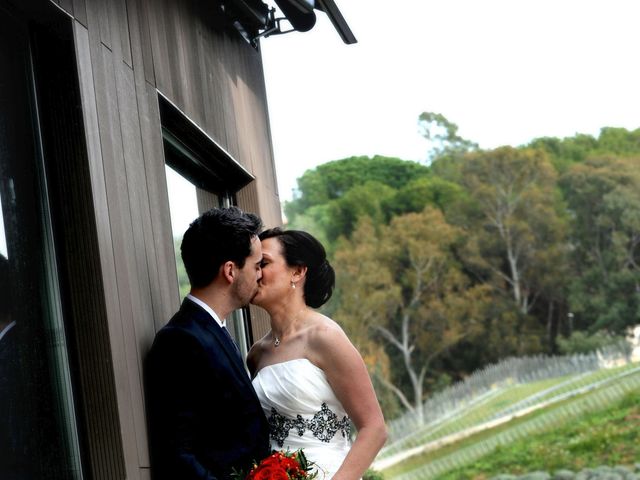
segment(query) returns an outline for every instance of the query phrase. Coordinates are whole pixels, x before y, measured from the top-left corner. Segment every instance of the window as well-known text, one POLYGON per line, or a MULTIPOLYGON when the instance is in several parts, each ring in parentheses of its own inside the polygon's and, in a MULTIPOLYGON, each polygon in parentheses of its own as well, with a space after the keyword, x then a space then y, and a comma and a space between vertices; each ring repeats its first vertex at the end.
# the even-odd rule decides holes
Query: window
POLYGON ((180 300, 182 301, 189 291, 189 281, 180 254, 180 242, 191 221, 199 216, 196 187, 167 164, 165 167, 170 206, 171 222, 173 237, 174 252, 176 257, 176 263, 180 300))
MULTIPOLYGON (((219 146, 164 97, 160 96, 160 107, 166 164, 166 173, 174 248, 181 301, 189 291, 189 284, 180 253, 181 238, 191 222, 202 213, 211 208, 235 205, 235 193, 254 179, 225 151, 219 146)), ((243 355, 247 353, 251 340, 248 334, 249 313, 247 308, 233 312, 227 320, 227 325, 231 334, 238 344, 243 355)))
POLYGON ((33 74, 30 68, 30 55, 27 29, 21 21, 12 17, 0 7, 0 413, 0 478, 81 479, 82 474, 65 330, 62 313, 45 173, 41 154, 33 88, 33 74))

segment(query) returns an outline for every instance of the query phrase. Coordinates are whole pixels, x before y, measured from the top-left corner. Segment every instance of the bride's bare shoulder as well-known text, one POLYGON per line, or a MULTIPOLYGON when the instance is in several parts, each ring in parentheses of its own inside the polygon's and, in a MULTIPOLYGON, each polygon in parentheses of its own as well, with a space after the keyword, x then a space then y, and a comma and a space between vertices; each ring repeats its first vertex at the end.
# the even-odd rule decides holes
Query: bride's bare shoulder
POLYGON ((332 319, 316 312, 309 331, 309 345, 314 352, 323 356, 337 348, 350 343, 349 339, 340 325, 332 319))
POLYGON ((314 323, 313 331, 308 338, 308 356, 313 363, 324 371, 330 377, 355 367, 361 359, 355 348, 344 331, 337 322, 321 314, 314 323))

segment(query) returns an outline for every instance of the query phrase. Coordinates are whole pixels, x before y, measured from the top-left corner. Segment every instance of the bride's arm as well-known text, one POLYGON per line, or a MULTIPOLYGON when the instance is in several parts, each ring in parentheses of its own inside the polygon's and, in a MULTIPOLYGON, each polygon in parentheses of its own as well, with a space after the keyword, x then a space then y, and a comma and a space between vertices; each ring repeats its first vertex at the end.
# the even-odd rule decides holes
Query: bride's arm
POLYGON ((339 469, 332 480, 355 480, 360 479, 386 441, 387 431, 383 416, 367 370, 361 356, 342 330, 337 324, 329 324, 319 328, 310 344, 316 365, 323 369, 331 386, 357 429, 357 435, 350 451, 339 469))

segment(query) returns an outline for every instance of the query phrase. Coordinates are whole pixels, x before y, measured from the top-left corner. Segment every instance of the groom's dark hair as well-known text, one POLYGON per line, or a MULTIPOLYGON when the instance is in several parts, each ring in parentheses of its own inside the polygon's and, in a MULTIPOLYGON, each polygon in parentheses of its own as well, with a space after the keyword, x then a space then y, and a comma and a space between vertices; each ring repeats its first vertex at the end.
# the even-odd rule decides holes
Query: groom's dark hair
POLYGON ((246 258, 251 254, 251 242, 253 237, 257 236, 263 226, 260 218, 253 214, 244 212, 235 206, 226 208, 214 208, 204 213, 191 223, 184 235, 181 246, 181 252, 186 271, 192 287, 199 288, 205 287, 211 283, 218 274, 221 265, 228 261, 232 261, 240 268, 244 267, 246 258))

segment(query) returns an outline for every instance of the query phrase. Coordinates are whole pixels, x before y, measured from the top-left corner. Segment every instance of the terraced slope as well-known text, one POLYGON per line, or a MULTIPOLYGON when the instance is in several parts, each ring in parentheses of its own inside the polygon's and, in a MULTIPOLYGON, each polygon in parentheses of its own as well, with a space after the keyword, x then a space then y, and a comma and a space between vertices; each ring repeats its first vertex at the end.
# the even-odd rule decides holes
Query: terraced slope
MULTIPOLYGON (((536 433, 558 426, 617 401, 630 392, 640 392, 640 364, 628 364, 613 368, 603 368, 612 364, 600 358, 598 366, 588 369, 578 366, 575 357, 564 358, 576 367, 572 373, 562 366, 562 362, 556 357, 549 360, 556 366, 543 375, 532 370, 518 381, 513 376, 493 383, 492 387, 474 395, 473 391, 463 399, 458 394, 448 411, 443 405, 439 417, 432 417, 424 426, 415 426, 411 431, 401 432, 395 424, 395 434, 377 459, 374 468, 382 470, 386 478, 407 480, 436 478, 443 473, 463 466, 493 452, 497 448, 536 433), (564 374, 554 376, 554 372, 564 374)), ((541 366, 540 360, 536 358, 537 366, 541 366)))

